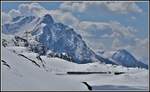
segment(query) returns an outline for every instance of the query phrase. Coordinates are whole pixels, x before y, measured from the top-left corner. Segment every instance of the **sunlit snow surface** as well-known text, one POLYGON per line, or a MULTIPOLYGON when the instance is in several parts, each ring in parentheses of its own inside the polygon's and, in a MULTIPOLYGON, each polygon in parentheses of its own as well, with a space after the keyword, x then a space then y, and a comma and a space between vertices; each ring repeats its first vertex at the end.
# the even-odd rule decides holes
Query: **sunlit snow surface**
POLYGON ((49 58, 45 56, 41 56, 43 63, 39 60, 36 57, 36 53, 30 52, 25 49, 27 48, 21 47, 5 47, 7 48, 2 47, 2 60, 3 60, 11 67, 5 66, 3 62, 1 62, 2 68, 2 82, 2 90, 35 90, 33 91, 40 90, 88 90, 87 86, 81 82, 86 81, 91 87, 92 85, 92 90, 148 90, 148 81, 149 83, 148 76, 148 70, 144 69, 132 68, 127 68, 120 66, 113 66, 109 64, 92 63, 84 64, 78 64, 70 62, 57 58, 49 58), (69 71, 90 71, 105 72, 109 71, 113 72, 117 71, 121 72, 125 72, 127 73, 119 75, 109 74, 97 74, 77 75, 67 75, 66 72, 69 71), (17 54, 21 54, 35 61, 36 61, 36 63, 40 65, 40 68, 38 67, 29 60, 17 54), (43 68, 42 64, 46 65, 43 68))

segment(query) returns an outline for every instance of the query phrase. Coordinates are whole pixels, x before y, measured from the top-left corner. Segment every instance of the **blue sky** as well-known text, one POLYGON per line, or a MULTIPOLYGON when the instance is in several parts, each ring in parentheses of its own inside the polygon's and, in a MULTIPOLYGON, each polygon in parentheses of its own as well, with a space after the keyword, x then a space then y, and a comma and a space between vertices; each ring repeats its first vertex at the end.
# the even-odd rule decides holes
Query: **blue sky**
MULTIPOLYGON (((112 50, 114 46, 118 46, 121 48, 126 48, 131 51, 134 55, 143 57, 145 58, 140 60, 148 60, 148 55, 147 57, 148 50, 147 46, 145 46, 148 42, 148 3, 146 2, 125 2, 118 4, 118 2, 108 3, 89 3, 81 2, 83 3, 77 2, 78 3, 56 2, 38 2, 39 5, 49 11, 54 10, 54 11, 58 10, 59 11, 57 15, 60 15, 60 18, 57 19, 61 22, 65 23, 72 26, 76 29, 80 30, 82 31, 78 31, 84 38, 89 46, 93 49, 97 50, 103 46, 102 48, 112 50), (106 24, 104 29, 98 27, 103 25, 100 23, 104 23, 106 24), (119 34, 119 36, 113 36, 114 34, 117 35, 119 34), (136 54, 142 52, 140 51, 144 51, 140 54, 136 54), (73 23, 69 22, 73 20, 73 23), (143 43, 143 40, 147 42, 143 43), (143 48, 140 48, 140 46, 143 46, 143 48), (138 49, 141 49, 141 50, 138 51, 138 49), (63 10, 63 14, 61 14, 62 12, 63 10), (88 27, 85 25, 89 25, 88 27), (140 45, 136 44, 139 43, 140 45), (112 35, 112 37, 109 36, 112 35), (106 37, 103 36, 105 35, 106 37)), ((3 2, 2 5, 2 11, 6 13, 8 13, 13 9, 18 10, 18 6, 25 3, 30 5, 32 3, 30 2, 3 2)))
MULTIPOLYGON (((118 21, 123 24, 127 26, 132 26, 142 31, 138 31, 140 32, 136 34, 140 36, 141 37, 147 37, 148 31, 147 32, 148 28, 148 3, 144 2, 136 2, 137 5, 144 11, 143 13, 139 15, 138 13, 122 15, 123 14, 117 14, 112 12, 110 15, 110 12, 106 11, 104 10, 106 9, 100 9, 98 8, 92 9, 83 13, 75 13, 73 14, 81 20, 96 21, 107 21, 114 20, 118 21), (132 17, 133 16, 137 18, 138 19, 131 21, 130 17, 132 17), (95 11, 92 11, 93 10, 95 11)), ((18 9, 18 6, 23 3, 31 3, 29 2, 3 2, 2 5, 2 11, 8 12, 9 11, 12 9, 18 9)), ((62 2, 39 2, 40 5, 49 10, 56 9, 58 9, 61 3, 62 2)))

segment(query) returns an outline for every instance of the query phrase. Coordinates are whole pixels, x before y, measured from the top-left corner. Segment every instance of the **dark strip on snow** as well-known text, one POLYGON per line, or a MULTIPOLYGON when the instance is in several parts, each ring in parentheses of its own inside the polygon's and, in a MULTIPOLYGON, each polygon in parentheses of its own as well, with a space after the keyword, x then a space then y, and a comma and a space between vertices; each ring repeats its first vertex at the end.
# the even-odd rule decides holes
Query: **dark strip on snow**
POLYGON ((4 63, 2 64, 6 66, 9 68, 12 68, 10 66, 6 61, 2 60, 0 60, 4 63))
POLYGON ((84 84, 88 87, 89 90, 92 90, 92 87, 86 82, 81 82, 84 84))
MULTIPOLYGON (((86 72, 74 71, 69 71, 71 72, 67 72, 67 74, 72 74, 76 75, 83 74, 113 74, 113 73, 109 71, 110 72, 86 72)), ((124 74, 126 72, 114 72, 115 75, 124 74)))
POLYGON ((29 58, 22 54, 18 54, 18 55, 23 57, 29 60, 35 64, 36 66, 40 67, 40 65, 36 63, 37 62, 29 58))

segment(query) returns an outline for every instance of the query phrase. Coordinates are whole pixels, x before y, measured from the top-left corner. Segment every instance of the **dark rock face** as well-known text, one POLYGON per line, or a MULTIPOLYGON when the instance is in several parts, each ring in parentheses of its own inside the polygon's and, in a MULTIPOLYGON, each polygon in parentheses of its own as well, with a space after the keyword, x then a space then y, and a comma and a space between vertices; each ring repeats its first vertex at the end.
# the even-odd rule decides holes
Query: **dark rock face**
POLYGON ((71 28, 66 25, 65 25, 61 23, 54 23, 53 19, 51 19, 53 18, 49 16, 51 15, 45 15, 42 21, 40 22, 42 23, 46 24, 45 25, 41 31, 42 31, 42 34, 39 35, 38 39, 40 43, 41 43, 48 48, 48 49, 53 51, 54 52, 59 53, 63 53, 63 52, 70 56, 70 57, 74 59, 72 60, 77 62, 75 63, 87 63, 92 62, 95 60, 93 59, 94 57, 96 61, 95 53, 91 50, 90 50, 82 39, 82 37, 78 34, 71 28))

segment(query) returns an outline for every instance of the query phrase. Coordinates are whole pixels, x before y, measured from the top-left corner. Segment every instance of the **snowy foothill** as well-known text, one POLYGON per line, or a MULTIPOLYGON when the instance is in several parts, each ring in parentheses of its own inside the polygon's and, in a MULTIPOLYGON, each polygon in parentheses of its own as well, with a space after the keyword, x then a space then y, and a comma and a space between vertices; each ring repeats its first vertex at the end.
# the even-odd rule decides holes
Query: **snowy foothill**
POLYGON ((102 64, 97 62, 93 63, 83 64, 78 64, 57 58, 51 58, 44 56, 40 56, 43 61, 45 66, 43 68, 42 63, 42 62, 36 58, 37 54, 32 52, 27 52, 25 48, 21 47, 5 47, 7 48, 2 47, 2 60, 5 61, 6 64, 4 64, 4 62, 1 62, 2 68, 2 90, 54 90, 88 90, 87 86, 81 82, 86 81, 92 88, 94 90, 148 90, 148 70, 144 69, 134 68, 128 68, 121 66, 114 66, 110 64, 102 64), (121 71, 126 73, 124 74, 119 75, 109 74, 97 74, 77 75, 69 75, 65 73, 68 71, 89 71, 93 72, 98 71, 96 72, 112 71, 110 72, 121 71), (38 64, 41 66, 37 67, 34 63, 27 59, 17 54, 21 54, 33 60, 38 64), (17 51, 14 54, 13 50, 17 51), (10 67, 6 66, 7 63, 10 67))
MULTIPOLYGON (((49 72, 44 71, 42 68, 39 68, 33 64, 32 63, 32 62, 26 59, 15 54, 7 49, 3 48, 2 49, 2 60, 6 62, 10 67, 10 68, 3 64, 3 62, 1 62, 2 66, 2 89, 3 91, 14 90, 14 91, 19 90, 35 90, 33 91, 40 90, 75 90, 88 90, 86 86, 83 84, 77 81, 71 80, 66 79, 68 78, 62 78, 53 74, 49 72)), ((61 64, 60 65, 61 67, 61 64)))

